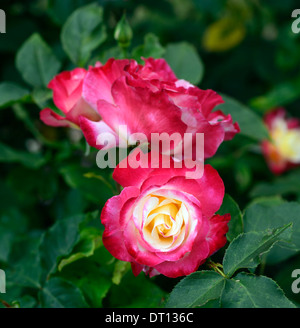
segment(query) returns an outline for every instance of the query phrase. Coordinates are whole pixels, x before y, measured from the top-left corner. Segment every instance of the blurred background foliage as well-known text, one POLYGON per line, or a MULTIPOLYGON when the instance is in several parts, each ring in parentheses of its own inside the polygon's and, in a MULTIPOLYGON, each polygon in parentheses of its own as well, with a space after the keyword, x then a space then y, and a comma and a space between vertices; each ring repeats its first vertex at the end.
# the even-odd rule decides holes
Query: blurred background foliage
MULTIPOLYGON (((7 271, 7 294, 0 294, 0 306, 27 307, 89 307, 112 306, 161 307, 168 294, 179 280, 159 277, 150 280, 142 275, 135 279, 128 265, 112 258, 102 245, 100 233, 103 229, 99 219, 101 209, 107 199, 118 192, 111 175, 111 170, 98 170, 95 159, 96 151, 88 148, 79 130, 47 127, 39 119, 39 111, 46 106, 55 107, 51 99, 51 92, 46 87, 50 79, 60 71, 105 61, 111 57, 121 58, 127 56, 140 60, 141 56, 165 57, 179 78, 184 78, 204 89, 209 88, 221 93, 227 101, 221 108, 241 124, 242 133, 229 142, 223 143, 216 156, 207 161, 218 170, 225 183, 226 189, 243 211, 249 203, 261 199, 277 204, 284 200, 300 202, 300 173, 298 169, 276 178, 269 171, 261 154, 259 143, 268 136, 262 122, 263 113, 273 108, 283 105, 292 116, 299 117, 300 95, 300 36, 291 32, 291 13, 300 3, 295 0, 276 1, 266 0, 184 0, 136 1, 45 0, 19 1, 1 0, 1 9, 5 10, 7 19, 6 34, 0 34, 1 65, 0 70, 0 162, 1 166, 0 189, 0 267, 7 271), (114 38, 114 31, 124 12, 133 32, 133 39, 126 55, 122 52, 114 38), (88 9, 77 9, 92 4, 88 9)), ((290 292, 291 281, 289 268, 296 268, 300 258, 295 252, 284 253, 279 262, 275 259, 281 251, 276 251, 260 270, 265 270, 285 291, 294 301, 300 303, 299 297, 290 292)), ((295 208, 291 219, 300 219, 295 208)), ((215 255, 216 260, 222 258, 223 250, 215 255)), ((236 215, 241 217, 239 209, 235 207, 236 215)))

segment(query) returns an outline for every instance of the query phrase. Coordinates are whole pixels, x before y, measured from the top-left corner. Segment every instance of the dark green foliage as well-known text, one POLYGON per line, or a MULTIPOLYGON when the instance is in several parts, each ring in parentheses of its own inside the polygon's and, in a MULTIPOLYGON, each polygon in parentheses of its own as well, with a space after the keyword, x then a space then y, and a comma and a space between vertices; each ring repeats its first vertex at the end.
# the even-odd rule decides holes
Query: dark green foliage
POLYGON ((292 272, 300 267, 300 169, 296 169, 280 177, 272 176, 261 154, 260 141, 269 137, 261 116, 272 107, 284 106, 294 117, 299 117, 300 95, 300 36, 291 32, 291 12, 300 4, 296 1, 165 1, 127 1, 49 0, 15 1, 3 0, 0 7, 7 12, 7 34, 0 34, 0 125, 0 268, 5 270, 7 277, 7 294, 0 294, 0 308, 6 305, 24 307, 261 307, 294 307, 300 305, 300 296, 291 292, 292 272), (177 76, 205 89, 212 89, 222 94, 226 102, 219 107, 241 125, 241 133, 231 141, 223 143, 215 156, 206 162, 216 168, 224 181, 227 196, 218 214, 232 213, 227 236, 228 244, 196 272, 182 279, 170 279, 159 276, 151 279, 142 273, 134 278, 129 265, 113 258, 104 247, 101 239, 103 228, 99 218, 101 210, 107 199, 118 193, 111 170, 100 170, 96 164, 96 151, 87 147, 85 140, 78 131, 65 128, 54 128, 44 125, 39 118, 39 111, 46 107, 55 109, 48 83, 58 72, 79 66, 86 67, 99 60, 104 64, 109 57, 121 58, 128 57, 142 62, 141 57, 165 58, 177 76), (210 51, 202 40, 209 27, 226 16, 230 17, 233 27, 245 31, 243 37, 233 45, 224 37, 223 51, 210 51), (130 44, 120 48, 114 38, 114 29, 125 12, 133 33, 130 44))

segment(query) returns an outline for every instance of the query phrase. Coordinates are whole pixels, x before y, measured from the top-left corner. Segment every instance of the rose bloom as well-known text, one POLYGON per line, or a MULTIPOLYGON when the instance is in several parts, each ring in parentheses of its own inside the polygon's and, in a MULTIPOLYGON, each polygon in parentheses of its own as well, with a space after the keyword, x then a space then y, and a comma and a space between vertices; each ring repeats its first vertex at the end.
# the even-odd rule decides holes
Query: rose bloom
POLYGON ((296 118, 287 118, 287 113, 282 107, 277 109, 273 110, 266 114, 264 120, 270 135, 270 140, 264 140, 262 143, 262 152, 271 171, 275 174, 280 174, 293 167, 300 165, 300 120, 296 118))
MULTIPOLYGON (((48 108, 41 111, 41 118, 44 123, 54 126, 65 126, 76 125, 81 128, 88 143, 92 146, 101 149, 104 145, 101 140, 101 134, 109 132, 116 138, 116 146, 120 145, 119 135, 124 135, 125 147, 143 142, 150 142, 152 133, 165 134, 171 135, 176 132, 183 139, 184 133, 191 133, 193 137, 192 144, 195 149, 195 133, 204 133, 204 158, 213 156, 222 142, 231 139, 239 130, 238 123, 233 123, 230 115, 225 115, 220 111, 212 112, 215 106, 223 102, 222 97, 212 90, 202 90, 183 80, 178 79, 164 59, 147 58, 144 65, 139 64, 134 60, 119 60, 111 59, 104 65, 98 64, 94 67, 90 67, 87 71, 83 69, 76 69, 70 72, 64 72, 55 77, 48 86, 53 90, 54 103, 65 114, 65 118, 58 115, 48 108), (144 141, 130 136, 140 132, 146 137, 144 141), (127 132, 119 131, 120 126, 126 126, 127 132)), ((178 142, 171 145, 170 154, 175 155, 178 142)))
POLYGON ((224 184, 217 171, 209 165, 204 165, 204 175, 199 179, 185 179, 187 168, 174 168, 174 162, 171 160, 171 167, 164 169, 162 163, 171 159, 167 156, 162 156, 158 168, 116 168, 112 177, 124 188, 120 194, 109 199, 102 210, 101 220, 105 227, 103 238, 104 245, 111 254, 119 260, 131 262, 133 272, 136 276, 142 271, 151 276, 161 274, 173 278, 189 274, 195 271, 212 254, 225 245, 228 228, 227 224, 230 219, 230 213, 223 216, 214 214, 219 209, 224 197, 224 184))
POLYGON ((59 115, 49 108, 43 109, 40 113, 41 120, 46 124, 51 126, 74 127, 79 126, 79 120, 80 116, 85 116, 92 120, 96 121, 100 120, 100 115, 87 104, 82 97, 82 91, 83 81, 88 71, 82 68, 81 68, 77 68, 72 71, 66 71, 59 74, 52 79, 47 87, 53 90, 53 99, 54 103, 62 112, 65 116, 59 115))

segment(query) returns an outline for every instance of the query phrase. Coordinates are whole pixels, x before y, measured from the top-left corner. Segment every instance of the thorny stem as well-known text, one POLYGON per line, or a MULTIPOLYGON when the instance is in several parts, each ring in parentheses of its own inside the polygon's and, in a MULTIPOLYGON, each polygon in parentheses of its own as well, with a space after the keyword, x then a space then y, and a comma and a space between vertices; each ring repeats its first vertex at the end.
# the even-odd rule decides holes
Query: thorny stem
POLYGON ((0 298, 0 302, 7 308, 11 308, 12 306, 8 303, 5 301, 1 299, 0 298))

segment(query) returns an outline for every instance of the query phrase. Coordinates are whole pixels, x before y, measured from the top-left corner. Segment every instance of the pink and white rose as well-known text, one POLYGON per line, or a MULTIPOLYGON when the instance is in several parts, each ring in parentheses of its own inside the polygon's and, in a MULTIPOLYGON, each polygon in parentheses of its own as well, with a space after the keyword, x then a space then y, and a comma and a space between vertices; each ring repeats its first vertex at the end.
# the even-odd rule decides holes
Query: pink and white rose
MULTIPOLYGON (((212 90, 202 90, 192 85, 188 82, 177 78, 165 60, 148 58, 142 66, 134 60, 119 60, 111 59, 104 65, 99 64, 86 70, 81 68, 77 68, 70 72, 63 72, 58 75, 48 84, 53 91, 54 104, 64 113, 65 117, 59 115, 47 108, 42 111, 40 116, 44 123, 54 126, 76 126, 81 128, 88 143, 92 146, 101 149, 104 145, 101 140, 101 134, 106 133, 112 134, 116 140, 116 146, 120 146, 120 141, 125 142, 125 146, 134 145, 138 142, 150 142, 152 134, 166 134, 170 136, 177 133, 183 141, 185 132, 192 134, 191 146, 193 160, 203 161, 203 158, 197 158, 196 149, 196 133, 204 133, 204 158, 213 156, 222 142, 231 139, 239 130, 238 123, 233 123, 230 115, 225 115, 220 111, 213 112, 214 107, 223 102, 222 97, 212 90), (145 141, 132 136, 143 134, 145 141), (121 126, 126 126, 126 134, 119 130, 121 126)), ((169 154, 181 160, 181 145, 176 140, 169 150, 169 154)))
MULTIPOLYGON (((228 228, 227 224, 230 219, 230 213, 222 216, 215 214, 221 206, 224 195, 224 184, 217 171, 209 165, 205 165, 203 176, 199 179, 186 179, 185 174, 189 170, 185 167, 175 169, 173 160, 170 168, 164 169, 164 162, 171 159, 166 156, 161 156, 158 168, 139 168, 133 169, 129 167, 125 168, 117 167, 113 174, 113 178, 124 188, 120 194, 108 200, 102 211, 101 220, 105 227, 103 238, 104 245, 112 255, 120 260, 131 262, 133 272, 136 276, 142 271, 152 276, 159 274, 174 278, 194 272, 212 254, 225 245, 228 228)), ((130 156, 136 156, 133 152, 130 156)))
MULTIPOLYGON (((230 115, 225 116, 221 111, 213 113, 214 107, 223 102, 222 97, 212 90, 202 90, 183 80, 178 80, 165 59, 145 59, 145 65, 139 65, 135 60, 117 60, 111 59, 103 66, 89 69, 83 85, 83 97, 88 104, 97 110, 103 121, 95 122, 83 116, 80 120, 80 125, 89 144, 99 149, 103 147, 97 138, 103 132, 110 130, 117 138, 119 126, 126 126, 128 130, 128 144, 134 144, 136 140, 130 138, 131 135, 141 133, 145 134, 145 141, 151 141, 151 134, 161 134, 166 133, 170 135, 176 133, 180 135, 182 140, 185 133, 193 134, 192 146, 195 154, 196 133, 203 133, 205 138, 204 149, 204 158, 213 156, 222 142, 230 139, 240 130, 237 123, 233 123, 230 115), (107 125, 105 129, 103 122, 107 125)), ((174 144, 173 154, 176 158, 176 144, 174 144)))

